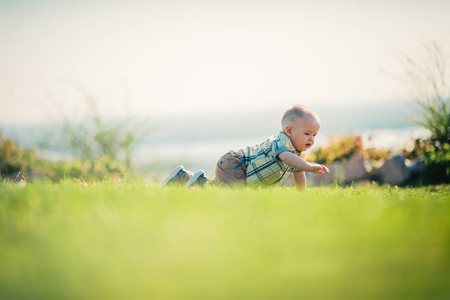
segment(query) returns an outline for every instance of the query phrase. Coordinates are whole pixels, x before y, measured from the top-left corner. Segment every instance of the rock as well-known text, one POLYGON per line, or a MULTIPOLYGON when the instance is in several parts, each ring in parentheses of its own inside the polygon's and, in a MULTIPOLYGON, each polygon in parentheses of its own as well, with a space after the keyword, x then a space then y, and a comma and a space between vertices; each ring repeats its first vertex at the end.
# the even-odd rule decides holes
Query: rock
MULTIPOLYGON (((327 166, 330 170, 330 174, 326 174, 312 173, 306 172, 307 182, 307 186, 317 186, 330 185, 338 182, 343 180, 344 175, 344 171, 342 165, 338 162, 334 162, 327 166)), ((280 185, 287 186, 294 185, 292 174, 290 174, 280 185)))
POLYGON ((394 185, 402 185, 408 180, 411 175, 411 169, 407 167, 405 163, 405 159, 403 155, 395 155, 388 159, 384 163, 375 173, 380 179, 382 183, 388 183, 394 185))
POLYGON ((357 155, 353 155, 348 161, 344 168, 345 172, 344 183, 348 184, 355 181, 359 181, 368 179, 369 175, 365 167, 364 161, 362 157, 357 155))
POLYGON ((409 170, 413 173, 419 173, 425 170, 426 167, 424 162, 421 160, 416 160, 412 161, 406 160, 405 163, 409 170))
POLYGON ((330 170, 330 173, 328 174, 309 173, 308 180, 308 185, 311 186, 317 186, 330 185, 338 182, 343 180, 344 169, 343 168, 340 162, 334 162, 327 166, 330 170))

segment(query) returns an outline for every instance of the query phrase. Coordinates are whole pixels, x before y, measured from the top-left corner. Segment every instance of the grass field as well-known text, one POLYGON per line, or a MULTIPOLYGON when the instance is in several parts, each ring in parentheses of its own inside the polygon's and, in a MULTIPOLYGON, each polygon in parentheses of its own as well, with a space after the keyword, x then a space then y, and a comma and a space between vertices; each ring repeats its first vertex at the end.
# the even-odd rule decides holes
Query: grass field
POLYGON ((0 183, 0 299, 450 299, 450 187, 407 189, 371 186, 348 188, 311 188, 302 193, 292 188, 243 189, 233 190, 210 187, 203 189, 165 188, 132 183, 105 183, 85 187, 72 181, 55 185, 46 183, 20 184, 0 183))

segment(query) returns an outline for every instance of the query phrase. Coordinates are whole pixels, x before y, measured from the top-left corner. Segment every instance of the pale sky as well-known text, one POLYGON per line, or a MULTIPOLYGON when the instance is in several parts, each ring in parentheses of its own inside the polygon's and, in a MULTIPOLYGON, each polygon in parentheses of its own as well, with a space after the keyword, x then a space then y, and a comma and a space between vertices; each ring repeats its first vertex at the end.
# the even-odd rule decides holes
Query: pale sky
POLYGON ((407 92, 400 82, 385 74, 383 70, 401 75, 401 65, 396 56, 404 54, 420 57, 424 44, 433 40, 440 44, 446 53, 450 55, 450 1, 393 0, 387 1, 245 1, 96 1, 44 1, 0 0, 0 124, 11 122, 45 121, 58 110, 70 115, 81 112, 80 98, 70 82, 78 82, 91 91, 101 102, 101 107, 113 114, 123 114, 143 116, 174 112, 179 114, 193 112, 246 110, 256 107, 263 109, 285 107, 295 103, 342 103, 404 100, 408 98, 407 92))

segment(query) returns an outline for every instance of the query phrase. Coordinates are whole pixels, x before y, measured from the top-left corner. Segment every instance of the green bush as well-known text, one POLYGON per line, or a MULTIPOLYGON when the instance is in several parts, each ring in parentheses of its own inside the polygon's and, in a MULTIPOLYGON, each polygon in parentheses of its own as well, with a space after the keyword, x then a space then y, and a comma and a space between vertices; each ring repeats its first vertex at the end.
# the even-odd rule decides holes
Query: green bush
POLYGON ((97 181, 103 179, 112 179, 114 180, 129 176, 136 172, 132 165, 128 165, 125 160, 120 161, 106 156, 94 161, 77 159, 69 161, 54 161, 46 159, 39 159, 36 150, 21 147, 17 141, 13 141, 4 136, 0 136, 0 178, 4 179, 13 180, 20 178, 24 178, 28 181, 44 178, 54 182, 58 182, 64 179, 81 178, 92 181, 97 181))
POLYGON ((425 170, 419 174, 417 184, 426 184, 424 185, 443 183, 450 183, 450 143, 445 143, 441 146, 436 146, 436 142, 431 139, 417 139, 413 150, 405 155, 410 159, 422 159, 425 165, 425 170))
POLYGON ((411 91, 413 99, 421 111, 422 118, 412 121, 430 131, 430 138, 433 143, 438 148, 445 144, 448 144, 450 139, 450 84, 447 71, 449 71, 443 51, 437 43, 433 42, 425 45, 425 60, 421 63, 416 60, 409 57, 404 58, 405 73, 407 81, 407 85, 411 91))
MULTIPOLYGON (((107 114, 108 109, 100 105, 100 100, 81 84, 73 82, 71 85, 73 89, 80 98, 80 101, 74 111, 67 114, 61 109, 58 114, 60 121, 60 125, 53 128, 55 139, 47 146, 69 153, 74 159, 90 163, 89 169, 91 173, 96 174, 104 172, 107 174, 116 173, 122 175, 135 171, 135 167, 131 164, 131 154, 134 147, 150 130, 148 124, 139 124, 136 118, 128 117, 114 118, 107 114)), ((124 99, 127 104, 129 99, 124 99)))
POLYGON ((35 150, 31 149, 25 149, 20 146, 17 141, 13 141, 4 136, 0 136, 0 178, 8 178, 17 177, 20 173, 24 174, 29 173, 36 162, 37 156, 35 150))
POLYGON ((450 182, 450 112, 450 83, 448 75, 448 70, 444 53, 436 42, 425 45, 426 55, 425 59, 421 64, 416 60, 405 56, 403 60, 405 72, 406 82, 412 93, 412 98, 422 112, 422 118, 417 120, 413 120, 414 123, 419 125, 426 129, 430 132, 430 138, 423 140, 417 140, 415 148, 410 155, 424 161, 426 168, 424 172, 420 175, 420 182, 426 184, 432 184, 444 182, 450 182))

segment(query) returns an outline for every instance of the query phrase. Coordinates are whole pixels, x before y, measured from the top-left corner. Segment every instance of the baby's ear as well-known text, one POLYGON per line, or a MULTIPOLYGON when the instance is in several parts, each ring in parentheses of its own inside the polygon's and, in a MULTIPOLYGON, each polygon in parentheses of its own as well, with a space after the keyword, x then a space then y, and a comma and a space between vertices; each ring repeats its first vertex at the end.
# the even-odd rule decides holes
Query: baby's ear
POLYGON ((289 124, 285 126, 284 131, 287 136, 290 137, 292 132, 292 125, 289 124))

